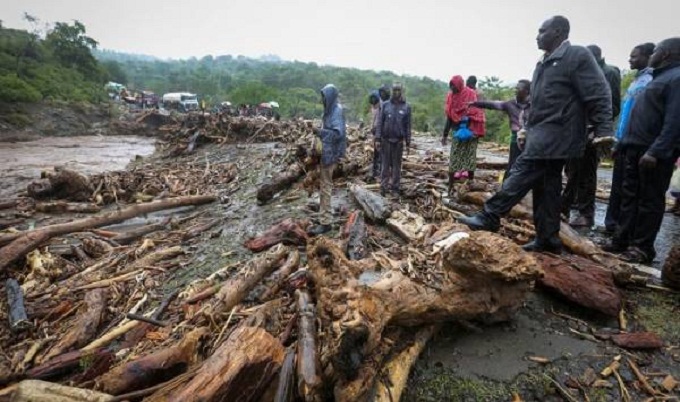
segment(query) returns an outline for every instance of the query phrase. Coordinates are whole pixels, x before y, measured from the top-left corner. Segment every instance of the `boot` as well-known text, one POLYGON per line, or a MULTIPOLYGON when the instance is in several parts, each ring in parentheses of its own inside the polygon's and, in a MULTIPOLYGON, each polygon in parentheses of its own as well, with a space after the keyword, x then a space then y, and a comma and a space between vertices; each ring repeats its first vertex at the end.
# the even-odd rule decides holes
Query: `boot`
POLYGON ((551 238, 548 242, 544 243, 540 242, 535 239, 521 247, 526 251, 531 252, 549 252, 555 254, 561 254, 563 246, 561 240, 558 238, 551 238))
POLYGON ((497 232, 500 227, 500 222, 494 219, 483 212, 480 212, 471 216, 465 216, 458 218, 458 222, 466 225, 473 230, 481 230, 493 232, 497 232))

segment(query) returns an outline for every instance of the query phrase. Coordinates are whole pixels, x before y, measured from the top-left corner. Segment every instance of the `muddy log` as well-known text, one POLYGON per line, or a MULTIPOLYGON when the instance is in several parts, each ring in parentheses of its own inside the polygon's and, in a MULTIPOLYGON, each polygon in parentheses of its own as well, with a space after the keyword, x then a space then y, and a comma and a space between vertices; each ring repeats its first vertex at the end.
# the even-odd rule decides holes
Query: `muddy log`
POLYGON ((346 249, 346 254, 350 260, 359 260, 365 258, 367 253, 365 244, 366 238, 366 225, 364 220, 362 211, 357 210, 351 213, 346 224, 344 229, 345 237, 347 238, 346 249))
POLYGON ((9 200, 0 200, 0 210, 9 209, 13 208, 18 205, 19 201, 20 200, 15 199, 11 199, 9 200))
POLYGON ((139 227, 131 230, 127 232, 121 233, 110 239, 121 245, 125 245, 129 244, 138 239, 148 234, 158 231, 163 230, 167 228, 172 218, 167 218, 162 221, 158 223, 155 223, 139 227))
POLYGON ((84 351, 80 350, 65 353, 29 370, 25 373, 25 377, 31 379, 38 379, 45 380, 61 376, 67 374, 71 374, 79 369, 83 360, 87 360, 92 361, 99 358, 114 357, 113 352, 107 349, 101 348, 96 350, 84 351))
POLYGON ((358 185, 350 185, 349 189, 356 201, 365 213, 368 219, 373 222, 383 222, 391 215, 391 206, 387 199, 358 185))
POLYGON ((278 293, 280 289, 284 287, 287 283, 288 276, 292 274, 299 267, 300 259, 300 253, 295 249, 291 249, 286 260, 281 267, 272 275, 274 282, 260 297, 260 300, 268 300, 278 293))
POLYGON ((178 344, 155 352, 120 365, 111 370, 96 380, 96 388, 112 395, 117 395, 149 387, 171 379, 178 375, 199 361, 199 349, 201 342, 209 333, 207 327, 199 327, 186 334, 178 344))
POLYGON ((27 188, 28 195, 36 199, 54 198, 59 199, 64 199, 72 201, 88 201, 92 195, 94 190, 87 176, 75 171, 59 167, 55 167, 54 172, 44 171, 41 175, 41 179, 30 183, 27 188))
POLYGON ((635 333, 625 333, 612 335, 611 339, 617 346, 628 349, 661 349, 664 345, 664 341, 657 334, 650 332, 637 332, 635 333))
MULTIPOLYGON (((362 361, 371 355, 380 342, 382 332, 387 325, 414 326, 444 321, 473 320, 492 322, 510 319, 523 303, 533 284, 542 274, 533 257, 509 240, 489 232, 473 232, 466 235, 443 251, 441 261, 435 269, 444 273, 432 276, 434 283, 425 284, 409 279, 397 269, 385 271, 377 281, 367 286, 357 280, 367 265, 348 260, 341 248, 328 239, 320 238, 308 246, 309 269, 316 285, 317 311, 321 325, 319 335, 321 369, 325 373, 332 373, 332 377, 324 379, 336 385, 353 379, 362 361)), ((351 395, 336 389, 334 395, 342 394, 346 400, 363 400, 366 395, 351 395)))
POLYGON ((55 201, 49 202, 37 203, 35 207, 36 211, 46 213, 95 213, 101 211, 101 207, 92 203, 71 203, 63 201, 55 201))
POLYGON ((83 347, 94 338, 101 323, 107 307, 107 289, 96 289, 87 293, 84 299, 85 303, 80 312, 77 319, 68 332, 62 336, 57 344, 51 348, 51 349, 41 361, 47 361, 72 349, 83 347))
POLYGON ((294 399, 294 389, 295 365, 296 349, 292 347, 288 349, 288 350, 284 359, 281 370, 278 377, 278 381, 276 391, 274 397, 274 402, 292 402, 294 399))
POLYGON ((290 187, 307 173, 307 169, 302 162, 296 162, 288 166, 287 170, 279 174, 264 184, 258 189, 256 197, 259 203, 265 203, 269 201, 278 193, 290 187))
POLYGON ((254 252, 260 252, 280 243, 296 245, 305 245, 308 239, 308 236, 305 230, 308 225, 307 221, 296 221, 290 218, 287 218, 272 227, 257 237, 247 240, 244 244, 245 247, 254 252))
POLYGON ((133 205, 120 210, 67 223, 51 225, 33 230, 19 233, 15 235, 8 235, 0 238, 0 244, 11 243, 0 249, 0 270, 6 269, 9 265, 51 238, 56 236, 119 223, 140 215, 162 210, 185 206, 206 204, 214 201, 217 197, 209 195, 189 196, 173 198, 143 204, 133 205))
POLYGON ((9 325, 10 329, 14 332, 22 331, 30 328, 34 325, 28 319, 24 301, 24 297, 22 289, 16 280, 12 278, 6 280, 5 287, 7 298, 9 325))
POLYGON ((321 394, 321 379, 319 375, 318 364, 317 346, 316 335, 317 337, 316 324, 315 309, 308 291, 299 289, 295 292, 297 301, 298 313, 298 337, 297 360, 298 394, 307 402, 323 401, 321 394))
POLYGON ((260 395, 267 387, 275 374, 280 368, 284 358, 285 350, 278 340, 263 329, 259 328, 241 326, 233 331, 229 337, 208 359, 201 363, 194 376, 187 383, 173 386, 172 390, 162 389, 152 395, 147 402, 166 402, 257 401, 260 395))
POLYGON ((90 390, 66 386, 54 383, 36 380, 25 380, 19 383, 0 391, 0 402, 103 402, 112 401, 113 396, 106 394, 90 390))

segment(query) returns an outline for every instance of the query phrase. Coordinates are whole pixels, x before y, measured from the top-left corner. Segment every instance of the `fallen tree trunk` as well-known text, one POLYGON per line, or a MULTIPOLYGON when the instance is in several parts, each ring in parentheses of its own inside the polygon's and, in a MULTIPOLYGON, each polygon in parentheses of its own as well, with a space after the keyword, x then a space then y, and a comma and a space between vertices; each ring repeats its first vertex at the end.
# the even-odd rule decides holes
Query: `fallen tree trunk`
POLYGON ((313 402, 323 400, 321 396, 321 379, 319 375, 317 350, 316 345, 316 338, 315 309, 310 296, 306 290, 296 290, 296 294, 298 311, 298 339, 297 360, 298 394, 307 402, 313 402))
POLYGON ((279 376, 278 382, 274 398, 274 402, 292 402, 294 394, 295 361, 296 353, 295 348, 291 347, 286 353, 279 376))
POLYGON ((3 241, 12 241, 0 250, 0 270, 4 270, 12 263, 51 238, 56 236, 103 226, 115 224, 140 215, 162 210, 192 205, 199 205, 212 202, 217 198, 214 196, 188 196, 174 198, 143 204, 133 205, 121 210, 66 223, 53 225, 5 237, 3 241))
POLYGON ((110 239, 121 245, 125 245, 129 244, 145 235, 158 231, 166 229, 171 220, 172 219, 168 217, 161 222, 147 225, 131 230, 127 232, 121 233, 110 239))
MULTIPOLYGON (((367 285, 360 283, 359 277, 368 265, 349 261, 339 247, 329 239, 319 238, 308 246, 308 263, 315 285, 320 327, 320 360, 322 373, 332 372, 332 377, 323 379, 337 386, 353 380, 361 363, 370 356, 380 342, 382 331, 388 325, 415 326, 443 321, 474 320, 493 322, 510 319, 522 305, 534 282, 542 274, 533 257, 509 240, 488 232, 472 232, 463 236, 443 251, 441 262, 435 269, 438 273, 425 283, 407 278, 397 267, 384 272, 376 282, 367 285)), ((337 388, 333 393, 345 396, 345 400, 364 400, 365 395, 354 395, 337 388)))
POLYGON ((18 205, 19 201, 20 200, 13 199, 9 199, 11 200, 4 200, 0 201, 0 210, 8 209, 13 208, 18 205))
POLYGON ((92 203, 71 203, 63 201, 56 201, 50 202, 37 203, 35 207, 36 211, 46 213, 95 213, 101 211, 101 207, 92 203))
POLYGON ((535 257, 543 267, 544 276, 537 282, 543 287, 555 292, 569 300, 584 307, 598 311, 613 317, 617 317, 622 306, 622 299, 620 291, 615 284, 612 272, 584 258, 576 256, 567 257, 553 256, 538 253, 535 257))
POLYGON ((0 402, 107 402, 113 400, 113 396, 106 394, 90 390, 66 386, 54 383, 36 380, 25 380, 20 383, 0 391, 0 402))
POLYGON ((254 252, 260 252, 280 243, 296 245, 305 245, 308 239, 308 236, 305 230, 307 226, 307 222, 302 221, 298 222, 290 218, 287 218, 272 227, 257 237, 247 240, 244 244, 245 247, 254 252))
POLYGON ((83 359, 94 359, 104 357, 109 357, 113 358, 114 353, 107 349, 102 348, 86 351, 79 350, 66 353, 56 357, 40 365, 29 370, 25 374, 25 378, 32 379, 38 379, 45 380, 57 377, 68 373, 72 373, 79 368, 83 359))
POLYGON ((350 260, 359 260, 365 258, 366 254, 366 247, 365 243, 366 239, 366 227, 362 211, 357 210, 351 213, 345 226, 345 235, 347 239, 346 254, 350 260))
POLYGON ((107 291, 104 289, 96 289, 89 292, 85 295, 85 303, 77 320, 68 332, 62 336, 58 343, 54 346, 41 361, 47 361, 73 348, 79 348, 84 346, 96 336, 98 328, 101 322, 107 306, 107 291))
POLYGON ((287 258, 283 265, 275 273, 274 284, 270 287, 260 296, 260 300, 267 300, 276 295, 279 291, 286 283, 288 276, 294 272, 298 268, 300 261, 300 253, 295 249, 291 249, 287 258))
POLYGON ((369 191, 358 185, 350 185, 349 189, 356 201, 365 213, 368 219, 373 222, 383 222, 391 215, 391 208, 389 202, 383 197, 370 191, 369 191))
POLYGON ((26 309, 25 309, 23 292, 17 281, 12 278, 6 280, 5 288, 7 296, 7 300, 9 321, 9 327, 14 332, 19 332, 30 328, 34 325, 28 320, 26 309))
POLYGON ((176 345, 158 351, 118 366, 103 375, 96 380, 96 388, 109 394, 116 395, 149 387, 171 379, 183 372, 189 367, 198 362, 199 358, 199 348, 202 340, 209 332, 206 327, 200 327, 190 332, 176 345))
POLYGON ((278 193, 288 188, 305 175, 308 169, 302 162, 297 162, 288 166, 288 168, 283 172, 274 177, 266 183, 260 186, 256 195, 258 202, 265 203, 270 200, 278 193))
POLYGON ((164 401, 171 402, 246 401, 257 401, 260 395, 266 388, 276 372, 280 369, 284 357, 285 351, 282 345, 264 329, 251 327, 240 327, 235 329, 226 341, 206 360, 202 363, 191 380, 187 383, 168 388, 161 389, 148 398, 147 402, 157 402, 164 401))

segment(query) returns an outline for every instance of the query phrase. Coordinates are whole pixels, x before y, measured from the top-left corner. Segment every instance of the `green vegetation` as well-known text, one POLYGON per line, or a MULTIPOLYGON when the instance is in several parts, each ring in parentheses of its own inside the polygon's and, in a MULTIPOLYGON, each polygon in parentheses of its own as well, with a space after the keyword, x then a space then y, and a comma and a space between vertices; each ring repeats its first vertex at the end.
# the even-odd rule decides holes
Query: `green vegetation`
POLYGON ((630 299, 635 300, 633 312, 633 316, 638 319, 645 329, 653 332, 672 343, 677 343, 680 339, 680 320, 672 318, 677 317, 680 310, 680 300, 674 294, 666 294, 662 292, 640 292, 630 299))

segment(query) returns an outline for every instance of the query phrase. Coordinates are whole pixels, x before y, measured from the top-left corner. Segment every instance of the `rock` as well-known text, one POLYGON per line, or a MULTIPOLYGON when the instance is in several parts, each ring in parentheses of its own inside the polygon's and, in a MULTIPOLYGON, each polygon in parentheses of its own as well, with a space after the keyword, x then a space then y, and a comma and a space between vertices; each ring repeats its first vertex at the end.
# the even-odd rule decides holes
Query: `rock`
POLYGON ((612 334, 611 339, 617 346, 628 349, 657 349, 663 347, 664 344, 662 339, 657 335, 651 332, 638 332, 636 333, 629 333, 613 335, 612 334))

